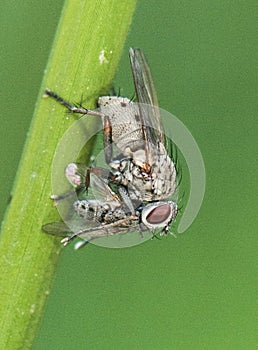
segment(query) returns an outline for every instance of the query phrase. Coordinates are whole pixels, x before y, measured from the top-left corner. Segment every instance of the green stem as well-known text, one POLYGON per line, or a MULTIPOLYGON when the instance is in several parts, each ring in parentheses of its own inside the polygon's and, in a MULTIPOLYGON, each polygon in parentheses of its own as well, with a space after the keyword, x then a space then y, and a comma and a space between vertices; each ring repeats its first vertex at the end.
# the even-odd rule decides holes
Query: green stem
POLYGON ((118 0, 81 0, 75 1, 69 0, 64 7, 50 58, 39 96, 35 113, 15 183, 12 200, 3 225, 0 244, 0 274, 1 278, 0 309, 1 330, 0 341, 0 349, 6 349, 31 348, 45 301, 50 289, 61 248, 59 240, 41 233, 41 224, 58 219, 57 214, 49 198, 51 191, 50 181, 51 175, 51 163, 58 143, 62 135, 74 120, 73 117, 65 118, 63 109, 51 100, 42 98, 43 92, 46 86, 71 101, 80 101, 81 96, 87 100, 87 107, 94 108, 93 98, 109 91, 131 21, 136 0, 130 0, 122 3, 118 0))

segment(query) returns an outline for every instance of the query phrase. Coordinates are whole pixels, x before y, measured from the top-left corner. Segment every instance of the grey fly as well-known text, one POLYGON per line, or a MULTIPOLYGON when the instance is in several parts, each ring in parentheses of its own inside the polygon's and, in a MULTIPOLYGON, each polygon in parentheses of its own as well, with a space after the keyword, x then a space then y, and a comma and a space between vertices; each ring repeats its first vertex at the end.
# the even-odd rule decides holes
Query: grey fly
MULTIPOLYGON (((67 179, 76 191, 91 188, 96 195, 94 199, 77 199, 73 204, 74 210, 81 223, 68 225, 63 222, 50 223, 43 226, 44 231, 51 234, 65 236, 62 242, 65 246, 77 237, 83 239, 83 245, 94 239, 102 237, 123 234, 133 231, 143 232, 148 231, 161 234, 168 233, 171 223, 175 220, 178 210, 177 204, 170 199, 177 187, 177 177, 175 165, 167 149, 166 140, 162 126, 158 102, 149 67, 142 50, 130 48, 129 54, 137 100, 137 103, 123 97, 111 96, 103 96, 98 99, 99 110, 89 110, 80 105, 76 106, 71 104, 52 91, 48 89, 44 93, 66 107, 70 112, 85 115, 92 115, 101 118, 103 125, 103 137, 105 161, 109 168, 108 169, 95 166, 90 167, 80 164, 72 163, 67 166, 65 171, 67 179)), ((53 196, 56 202, 65 197, 66 195, 53 196)))

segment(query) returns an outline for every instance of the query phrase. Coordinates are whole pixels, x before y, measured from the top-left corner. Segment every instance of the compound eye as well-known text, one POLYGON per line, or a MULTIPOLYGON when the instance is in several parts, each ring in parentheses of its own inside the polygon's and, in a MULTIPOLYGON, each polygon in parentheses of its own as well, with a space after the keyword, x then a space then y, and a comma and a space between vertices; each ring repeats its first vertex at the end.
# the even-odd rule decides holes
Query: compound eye
POLYGON ((153 225, 157 225, 162 223, 168 219, 168 218, 171 214, 171 208, 169 204, 164 204, 155 208, 147 215, 146 220, 149 224, 153 225))

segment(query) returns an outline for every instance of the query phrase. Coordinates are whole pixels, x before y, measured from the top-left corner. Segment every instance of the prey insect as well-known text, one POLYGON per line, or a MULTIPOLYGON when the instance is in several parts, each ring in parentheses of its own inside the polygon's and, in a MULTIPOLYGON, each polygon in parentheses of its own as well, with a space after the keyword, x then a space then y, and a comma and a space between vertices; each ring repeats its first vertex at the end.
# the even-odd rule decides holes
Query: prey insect
MULTIPOLYGON (((52 91, 47 89, 45 93, 66 107, 70 112, 85 115, 92 115, 101 118, 103 126, 103 137, 105 161, 109 169, 95 166, 90 167, 80 164, 72 163, 67 166, 65 171, 67 179, 76 191, 91 188, 95 195, 94 199, 85 198, 76 200, 73 204, 76 217, 80 218, 79 224, 74 222, 57 222, 47 224, 42 227, 44 231, 51 234, 65 236, 62 242, 65 246, 78 237, 83 240, 81 246, 97 238, 118 235, 138 231, 142 233, 149 230, 155 235, 157 231, 161 234, 168 234, 171 223, 175 220, 178 210, 177 204, 170 199, 177 187, 177 177, 176 168, 171 155, 167 149, 167 142, 162 125, 157 97, 150 71, 143 53, 140 49, 130 49, 129 54, 137 100, 137 102, 133 102, 127 98, 114 96, 103 96, 98 99, 99 110, 89 110, 80 105, 76 106, 71 104, 52 91)), ((57 203, 70 194, 53 197, 57 203)))

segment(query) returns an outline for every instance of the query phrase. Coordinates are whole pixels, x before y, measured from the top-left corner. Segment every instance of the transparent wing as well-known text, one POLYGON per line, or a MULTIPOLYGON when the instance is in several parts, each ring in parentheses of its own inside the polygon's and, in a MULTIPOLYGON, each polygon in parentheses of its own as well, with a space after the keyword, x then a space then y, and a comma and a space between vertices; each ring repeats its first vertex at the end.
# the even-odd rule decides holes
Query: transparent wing
POLYGON ((93 192, 95 200, 96 198, 104 202, 119 201, 118 197, 111 189, 108 184, 109 170, 103 168, 95 167, 90 168, 83 164, 77 163, 70 163, 66 168, 65 173, 68 180, 73 187, 77 190, 81 190, 93 192))
POLYGON ((45 233, 60 237, 65 237, 61 242, 65 245, 69 243, 75 239, 75 238, 79 238, 84 239, 86 243, 94 239, 109 236, 124 234, 139 228, 139 222, 129 223, 130 218, 124 218, 126 219, 116 221, 116 222, 108 224, 96 226, 96 227, 79 226, 77 225, 76 229, 72 229, 67 226, 64 222, 54 222, 43 225, 42 229, 45 233))
MULTIPOLYGON (((70 220, 72 221, 67 221, 67 223, 61 221, 59 222, 54 222, 48 223, 42 226, 42 230, 46 233, 52 235, 60 237, 84 236, 84 238, 92 237, 93 236, 97 234, 95 233, 101 233, 104 237, 105 233, 105 226, 98 225, 98 226, 94 226, 90 227, 90 225, 84 221, 85 222, 78 220, 70 220)), ((96 225, 96 223, 92 222, 91 221, 91 225, 95 224, 96 225)))
POLYGON ((53 223, 48 223, 42 226, 42 229, 45 233, 61 237, 71 236, 73 233, 73 231, 63 222, 51 222, 53 223))
POLYGON ((157 96, 154 85, 150 70, 144 55, 140 49, 136 48, 130 48, 129 54, 133 76, 135 89, 137 98, 139 105, 140 116, 142 125, 147 127, 143 129, 144 139, 153 143, 154 144, 161 142, 164 144, 164 132, 161 123, 157 96))
MULTIPOLYGON (((63 222, 54 222, 46 224, 42 226, 42 230, 46 233, 57 236, 64 237, 70 237, 75 235, 82 234, 86 237, 92 237, 97 233, 95 232, 101 233, 101 236, 104 236, 106 231, 105 225, 97 224, 95 220, 87 220, 78 216, 74 211, 71 217, 63 222)), ((121 207, 121 201, 118 196, 114 193, 105 181, 101 178, 92 173, 90 174, 91 180, 91 188, 95 198, 99 200, 103 203, 109 203, 112 208, 121 207)))
POLYGON ((114 193, 110 187, 105 181, 105 180, 91 172, 90 177, 91 188, 95 198, 100 200, 103 202, 118 202, 121 206, 121 202, 118 196, 114 193))

